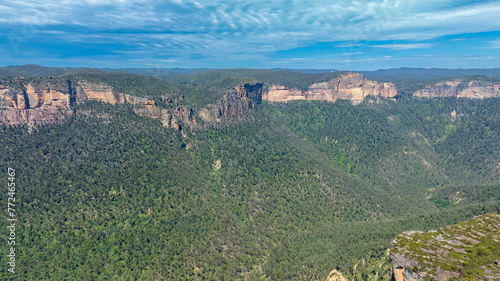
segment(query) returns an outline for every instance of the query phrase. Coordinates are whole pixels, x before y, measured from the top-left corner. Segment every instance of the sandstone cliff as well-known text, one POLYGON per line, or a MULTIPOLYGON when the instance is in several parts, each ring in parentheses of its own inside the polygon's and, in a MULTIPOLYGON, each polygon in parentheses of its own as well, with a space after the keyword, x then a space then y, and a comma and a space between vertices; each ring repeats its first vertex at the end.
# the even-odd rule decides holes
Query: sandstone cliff
POLYGON ((411 231, 400 234, 391 244, 391 257, 393 268, 393 281, 413 281, 436 280, 444 281, 451 280, 500 280, 500 217, 497 213, 480 216, 460 224, 446 227, 426 233, 418 231, 411 231))
POLYGON ((365 79, 363 75, 354 73, 347 73, 328 82, 312 84, 307 91, 303 91, 279 85, 270 85, 265 91, 262 83, 253 84, 243 83, 230 90, 216 103, 208 105, 195 113, 191 108, 185 105, 183 95, 175 96, 166 94, 157 101, 151 98, 133 96, 119 92, 113 87, 105 83, 82 80, 76 81, 65 81, 60 77, 43 78, 33 82, 19 80, 15 86, 0 84, 0 124, 10 125, 27 124, 47 124, 61 121, 73 114, 73 104, 93 100, 109 103, 114 105, 129 104, 134 106, 134 112, 139 115, 161 120, 162 124, 167 127, 180 130, 184 127, 194 128, 199 126, 195 116, 208 123, 217 123, 226 118, 242 114, 254 108, 264 100, 282 102, 293 100, 318 100, 335 101, 339 99, 348 99, 358 103, 369 95, 374 95, 392 98, 398 95, 393 83, 380 83, 365 79), (165 103, 165 106, 157 107, 157 102, 165 103))
POLYGON ((173 109, 166 109, 158 108, 154 106, 144 107, 134 108, 135 113, 140 116, 147 117, 155 119, 159 119, 165 127, 177 130, 181 130, 185 127, 192 129, 197 128, 198 124, 194 116, 193 111, 190 107, 186 106, 180 106, 173 109))
MULTIPOLYGON (((190 108, 183 106, 168 110, 158 108, 155 100, 151 98, 139 97, 121 93, 111 86, 100 82, 76 81, 72 86, 70 81, 66 81, 59 77, 49 77, 33 80, 16 79, 16 81, 7 83, 0 83, 0 125, 40 125, 60 122, 72 115, 74 111, 73 107, 74 103, 81 103, 92 100, 115 104, 129 104, 135 107, 134 112, 138 115, 161 119, 165 127, 181 130, 181 123, 193 127, 197 125, 190 108)), ((184 99, 182 95, 178 97, 167 94, 159 99, 166 104, 171 105, 175 102, 181 103, 184 99)))
POLYGON ((328 82, 318 83, 313 84, 305 91, 293 88, 289 88, 281 85, 270 85, 268 90, 263 95, 263 100, 275 102, 285 102, 295 100, 321 100, 334 102, 339 99, 350 100, 354 103, 359 103, 367 96, 381 96, 387 98, 395 98, 397 94, 396 86, 392 83, 381 83, 366 79, 363 74, 353 73, 346 73, 328 82))
POLYGON ((467 81, 460 79, 455 79, 457 80, 452 80, 438 83, 433 85, 428 86, 423 89, 417 91, 412 95, 419 97, 446 97, 469 98, 483 99, 484 98, 500 97, 500 84, 491 82, 477 80, 473 80, 467 81))
POLYGON ((24 84, 17 84, 10 85, 0 84, 0 124, 9 125, 29 125, 55 123, 65 119, 73 114, 70 91, 67 82, 61 79, 52 77, 44 80, 34 81, 24 84))
POLYGON ((263 93, 263 84, 259 83, 253 84, 241 83, 235 88, 231 90, 225 95, 222 98, 218 103, 208 105, 199 111, 198 115, 203 121, 210 122, 220 122, 223 118, 242 114, 255 107, 262 102, 263 93))

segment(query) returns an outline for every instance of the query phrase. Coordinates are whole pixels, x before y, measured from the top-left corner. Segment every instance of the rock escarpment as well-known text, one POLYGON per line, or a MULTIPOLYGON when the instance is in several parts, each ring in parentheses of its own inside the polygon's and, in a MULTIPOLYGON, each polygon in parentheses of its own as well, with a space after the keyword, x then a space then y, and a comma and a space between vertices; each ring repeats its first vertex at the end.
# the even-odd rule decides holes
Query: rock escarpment
POLYGON ((124 104, 126 100, 125 94, 120 93, 115 89, 107 84, 101 83, 82 81, 78 81, 76 87, 76 98, 77 102, 84 102, 88 100, 94 100, 101 101, 113 104, 124 104))
POLYGON ((168 109, 158 108, 154 106, 149 106, 145 107, 134 108, 135 113, 140 116, 147 117, 155 119, 159 119, 164 126, 171 129, 180 130, 184 129, 185 127, 193 129, 198 127, 198 124, 191 108, 187 106, 179 106, 172 109, 168 109))
MULTIPOLYGON (((192 127, 197 125, 191 108, 181 105, 172 109, 164 109, 158 108, 156 102, 153 98, 139 97, 121 93, 111 86, 100 82, 79 81, 73 82, 64 80, 60 77, 49 77, 33 80, 27 80, 20 78, 0 84, 0 125, 39 125, 57 123, 63 121, 74 113, 74 104, 82 103, 93 100, 113 104, 131 104, 136 114, 153 118, 160 118, 164 126, 178 130, 182 128, 181 124, 192 127)), ((171 107, 175 102, 181 104, 184 100, 182 95, 178 97, 166 94, 158 99, 171 107)))
POLYGON ((254 84, 240 83, 236 88, 232 89, 225 95, 222 98, 218 103, 209 105, 199 111, 199 115, 201 119, 207 122, 220 122, 223 118, 242 114, 257 106, 258 104, 262 103, 263 91, 263 84, 259 83, 254 84))
POLYGON ((438 83, 426 87, 413 93, 414 96, 421 97, 446 97, 469 98, 480 99, 496 97, 500 97, 500 84, 486 81, 474 80, 467 81, 461 79, 452 80, 438 83))
POLYGON ((71 105, 72 101, 69 86, 65 80, 50 77, 43 80, 35 80, 28 83, 22 83, 0 84, 0 124, 13 125, 31 125, 53 123, 61 121, 72 115, 73 111, 71 105))
POLYGON ((400 234, 391 244, 391 257, 393 268, 393 280, 397 281, 452 280, 500 280, 500 216, 496 214, 489 214, 476 217, 463 223, 442 228, 436 231, 430 231, 426 233, 418 231, 411 231, 400 234))
POLYGON ((380 83, 365 79, 363 75, 354 73, 346 73, 328 82, 312 84, 307 91, 303 91, 279 85, 267 85, 265 90, 263 84, 259 83, 252 84, 242 83, 230 90, 216 103, 208 105, 194 112, 190 107, 184 104, 183 96, 175 96, 166 94, 159 99, 134 96, 122 93, 106 83, 85 80, 67 81, 60 77, 41 78, 35 81, 19 79, 14 83, 0 83, 0 123, 5 125, 36 124, 48 124, 62 121, 74 113, 73 105, 91 101, 99 101, 116 105, 129 104, 134 106, 134 112, 141 116, 159 119, 165 127, 181 130, 183 128, 196 128, 201 125, 196 118, 206 123, 215 123, 220 122, 226 118, 242 114, 254 108, 264 100, 279 102, 285 102, 291 100, 316 100, 335 101, 339 99, 347 99, 355 102, 359 102, 369 95, 382 96, 388 98, 393 98, 398 94, 393 83, 380 83), (158 106, 158 101, 164 105, 158 106))
POLYGON ((363 74, 353 73, 346 73, 328 82, 317 83, 310 85, 306 91, 301 90, 280 85, 270 85, 268 90, 263 95, 263 100, 275 102, 285 102, 295 100, 320 100, 334 102, 339 99, 350 100, 354 103, 359 103, 367 96, 380 96, 386 98, 395 98, 398 94, 394 83, 381 83, 366 79, 363 74))

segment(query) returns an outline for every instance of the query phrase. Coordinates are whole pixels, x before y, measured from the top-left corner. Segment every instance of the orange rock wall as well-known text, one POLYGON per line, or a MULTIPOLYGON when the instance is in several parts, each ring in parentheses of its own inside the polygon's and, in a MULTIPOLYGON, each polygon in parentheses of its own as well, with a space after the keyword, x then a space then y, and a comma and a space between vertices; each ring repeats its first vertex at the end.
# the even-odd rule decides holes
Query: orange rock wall
POLYGON ((394 83, 381 83, 364 78, 364 75, 356 73, 346 73, 328 82, 317 83, 313 84, 305 91, 280 85, 270 85, 267 91, 263 92, 263 100, 275 102, 285 102, 295 100, 321 100, 334 102, 339 99, 350 100, 356 103, 360 102, 367 96, 381 96, 387 98, 393 98, 397 96, 397 91, 394 83))

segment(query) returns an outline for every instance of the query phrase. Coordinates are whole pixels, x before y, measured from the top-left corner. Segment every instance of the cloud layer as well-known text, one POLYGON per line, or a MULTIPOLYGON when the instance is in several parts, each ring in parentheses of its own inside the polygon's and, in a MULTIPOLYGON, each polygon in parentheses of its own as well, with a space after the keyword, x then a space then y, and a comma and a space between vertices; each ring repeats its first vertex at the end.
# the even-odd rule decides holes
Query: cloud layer
MULTIPOLYGON (((56 62, 94 60, 100 62, 116 63, 120 60, 129 66, 159 66, 214 67, 272 67, 273 60, 283 62, 292 58, 280 56, 288 50, 302 50, 302 56, 288 61, 296 63, 301 58, 315 57, 318 50, 304 51, 318 45, 323 45, 322 56, 338 63, 343 61, 334 59, 336 55, 349 53, 364 56, 359 59, 372 59, 387 57, 387 51, 393 52, 392 56, 410 56, 414 54, 397 54, 404 51, 422 49, 432 50, 446 44, 437 41, 448 36, 482 33, 495 37, 500 28, 500 1, 440 1, 416 0, 398 1, 391 0, 375 1, 292 1, 288 0, 266 1, 261 0, 247 1, 234 0, 196 1, 188 0, 148 1, 122 0, 93 0, 87 1, 65 0, 56 2, 19 0, 0 4, 0 23, 3 27, 1 33, 6 40, 1 49, 10 50, 8 60, 24 60, 39 57, 49 58, 56 62)), ((486 38, 496 42, 497 38, 486 38)), ((463 41, 455 40, 456 45, 463 41)))

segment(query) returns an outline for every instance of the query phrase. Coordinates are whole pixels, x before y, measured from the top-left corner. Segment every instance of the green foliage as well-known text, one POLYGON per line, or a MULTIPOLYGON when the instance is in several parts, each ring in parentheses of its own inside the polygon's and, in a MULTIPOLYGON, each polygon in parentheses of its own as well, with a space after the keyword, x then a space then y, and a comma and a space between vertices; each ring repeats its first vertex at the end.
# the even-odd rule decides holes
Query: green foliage
MULTIPOLYGON (((397 237, 394 243, 396 248, 392 251, 401 254, 407 257, 420 262, 418 270, 429 271, 439 267, 444 270, 449 270, 460 273, 465 280, 475 280, 475 278, 484 276, 482 267, 491 265, 500 257, 498 250, 500 243, 497 239, 499 238, 499 228, 500 216, 493 214, 485 214, 459 224, 445 227, 429 233, 415 233, 410 236, 401 235, 397 237), (446 254, 442 249, 447 249, 446 254)), ((495 271, 500 272, 497 268, 495 271)))
POLYGON ((393 220, 385 220, 373 222, 357 222, 345 224, 336 224, 310 232, 305 232, 291 237, 273 250, 271 256, 265 266, 266 275, 270 276, 272 280, 324 280, 332 269, 337 268, 347 277, 352 277, 352 272, 361 259, 372 257, 383 257, 391 241, 399 234, 404 231, 417 229, 426 231, 448 225, 457 223, 476 215, 491 212, 499 213, 500 209, 500 201, 489 204, 481 205, 473 205, 456 208, 393 220))
POLYGON ((118 92, 140 97, 149 97, 158 98, 166 94, 179 94, 189 90, 185 87, 170 83, 162 79, 156 77, 140 75, 123 72, 106 72, 101 70, 88 69, 82 70, 74 71, 65 75, 64 77, 75 82, 81 80, 90 82, 105 83, 115 88, 118 92))
MULTIPOLYGON (((397 103, 371 97, 355 107, 349 103, 293 102, 285 104, 264 104, 246 114, 192 132, 164 129, 160 121, 136 116, 130 107, 90 102, 77 106, 75 115, 65 124, 35 127, 32 132, 26 127, 2 127, 0 131, 0 167, 14 167, 18 172, 20 225, 19 230, 19 278, 27 280, 81 280, 194 279, 227 280, 268 277, 274 280, 324 279, 332 269, 339 268, 345 276, 363 279, 378 273, 387 277, 387 259, 383 259, 389 242, 400 232, 411 229, 425 230, 457 222, 485 212, 498 212, 499 106, 499 100, 415 99, 405 97, 397 103), (385 269, 376 271, 375 264, 385 269)), ((90 69, 71 69, 59 82, 65 83, 82 79, 109 84, 122 93, 158 99, 164 95, 185 96, 187 103, 196 110, 217 101, 240 82, 270 82, 301 88, 336 77, 337 73, 307 75, 292 71, 224 70, 189 76, 180 75, 168 79, 185 84, 175 84, 155 77, 90 69)), ((0 271, 1 279, 9 279, 7 272, 0 271)), ((474 252, 479 256, 488 256, 487 252, 474 252)), ((5 229, 5 219, 0 226, 5 229)))
POLYGON ((275 71, 271 70, 251 69, 231 69, 227 70, 216 70, 193 75, 181 75, 173 77, 167 80, 174 82, 191 85, 203 85, 217 83, 230 79, 237 79, 239 80, 246 77, 250 77, 257 80, 262 83, 274 83, 305 90, 313 83, 329 81, 339 76, 341 72, 312 74, 307 74, 296 71, 284 70, 275 71))

